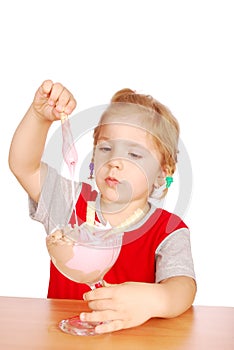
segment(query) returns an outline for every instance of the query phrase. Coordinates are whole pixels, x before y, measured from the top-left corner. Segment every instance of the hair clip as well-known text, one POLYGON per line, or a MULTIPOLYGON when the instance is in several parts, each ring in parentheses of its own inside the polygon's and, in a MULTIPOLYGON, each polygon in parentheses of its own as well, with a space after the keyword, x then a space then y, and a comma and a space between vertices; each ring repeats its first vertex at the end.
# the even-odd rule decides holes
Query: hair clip
POLYGON ((95 164, 91 161, 89 165, 90 174, 89 179, 93 179, 94 165, 95 164))
POLYGON ((173 181, 173 177, 169 176, 167 176, 165 180, 166 180, 166 188, 169 188, 171 184, 173 181))

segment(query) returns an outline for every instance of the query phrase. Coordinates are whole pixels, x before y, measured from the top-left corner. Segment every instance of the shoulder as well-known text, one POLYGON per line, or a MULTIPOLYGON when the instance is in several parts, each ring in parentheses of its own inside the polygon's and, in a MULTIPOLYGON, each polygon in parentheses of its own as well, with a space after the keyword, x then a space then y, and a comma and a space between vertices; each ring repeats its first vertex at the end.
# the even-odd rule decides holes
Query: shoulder
POLYGON ((187 228, 187 226, 181 218, 177 215, 160 208, 157 208, 148 219, 146 223, 147 227, 157 227, 158 230, 161 230, 168 234, 169 234, 181 228, 187 228))
POLYGON ((125 233, 125 240, 129 243, 139 238, 146 239, 152 243, 154 247, 157 247, 166 237, 170 235, 177 230, 183 228, 187 228, 187 226, 180 217, 163 209, 158 208, 149 213, 145 221, 141 225, 136 228, 134 228, 125 233))
POLYGON ((156 250, 156 281, 157 283, 168 278, 178 276, 186 276, 195 279, 195 273, 193 263, 189 230, 187 228, 183 228, 175 231, 166 237, 158 246, 156 250))

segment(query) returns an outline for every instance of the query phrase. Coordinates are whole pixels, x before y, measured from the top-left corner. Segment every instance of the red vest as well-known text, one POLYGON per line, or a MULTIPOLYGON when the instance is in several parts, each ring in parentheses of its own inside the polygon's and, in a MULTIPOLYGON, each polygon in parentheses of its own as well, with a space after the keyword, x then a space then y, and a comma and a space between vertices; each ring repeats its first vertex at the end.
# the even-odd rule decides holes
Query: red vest
MULTIPOLYGON (((171 233, 177 229, 187 227, 179 217, 162 209, 157 209, 145 223, 139 229, 124 233, 123 244, 120 254, 114 266, 107 273, 104 278, 108 283, 122 283, 128 281, 155 283, 155 252, 160 243, 171 233)), ((61 274, 51 262, 50 273, 50 279, 48 293, 48 298, 73 299, 83 299, 83 293, 91 289, 86 285, 73 282, 61 274)), ((90 185, 84 183, 82 187, 82 191, 76 204, 76 208, 79 225, 86 220, 87 201, 94 201, 97 195, 97 191, 92 191, 90 185)), ((74 224, 74 216, 71 216, 70 224, 74 224)))

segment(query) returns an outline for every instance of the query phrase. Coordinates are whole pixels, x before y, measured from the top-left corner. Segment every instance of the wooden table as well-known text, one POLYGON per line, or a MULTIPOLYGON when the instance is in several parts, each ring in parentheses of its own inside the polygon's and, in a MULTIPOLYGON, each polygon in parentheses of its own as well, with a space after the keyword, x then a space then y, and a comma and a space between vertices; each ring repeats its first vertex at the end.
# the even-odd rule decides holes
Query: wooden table
POLYGON ((143 325, 135 328, 120 331, 109 334, 85 337, 81 336, 74 336, 64 333, 58 329, 58 323, 61 319, 76 315, 82 310, 87 310, 87 305, 83 301, 38 299, 7 297, 0 297, 0 350, 18 349, 27 350, 41 349, 39 350, 67 350, 79 349, 92 350, 126 350, 140 350, 154 349, 163 350, 168 349, 173 350, 177 349, 184 350, 234 350, 234 308, 224 307, 216 307, 194 306, 182 315, 173 319, 151 319, 143 325))

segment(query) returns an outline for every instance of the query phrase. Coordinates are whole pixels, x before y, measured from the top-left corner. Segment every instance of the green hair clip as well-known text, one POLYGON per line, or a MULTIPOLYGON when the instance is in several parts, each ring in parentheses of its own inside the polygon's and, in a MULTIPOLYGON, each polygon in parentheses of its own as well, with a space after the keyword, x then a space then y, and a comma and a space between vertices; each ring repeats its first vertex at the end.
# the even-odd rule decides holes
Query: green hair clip
POLYGON ((165 180, 166 180, 166 188, 169 188, 171 184, 173 181, 173 177, 169 176, 167 176, 165 180))

